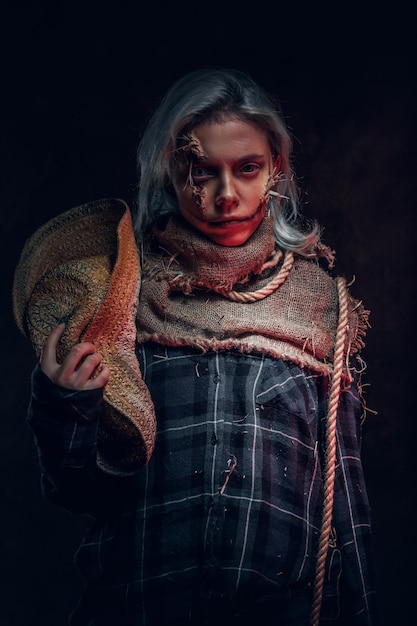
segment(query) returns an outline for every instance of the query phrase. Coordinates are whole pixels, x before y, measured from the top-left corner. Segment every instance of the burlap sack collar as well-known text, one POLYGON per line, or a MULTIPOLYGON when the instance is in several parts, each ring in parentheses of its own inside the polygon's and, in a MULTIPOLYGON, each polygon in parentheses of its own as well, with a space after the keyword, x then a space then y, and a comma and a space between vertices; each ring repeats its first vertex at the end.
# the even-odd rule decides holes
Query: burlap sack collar
POLYGON ((156 422, 153 404, 148 390, 142 379, 135 353, 136 328, 135 319, 140 281, 139 263, 129 207, 120 199, 105 199, 81 205, 57 216, 36 231, 25 244, 15 272, 12 297, 16 322, 20 330, 29 340, 38 356, 48 334, 61 321, 66 321, 66 329, 60 342, 58 356, 61 360, 72 346, 79 341, 91 341, 102 354, 111 371, 111 377, 104 390, 105 412, 99 426, 97 463, 107 473, 125 475, 134 473, 148 461, 153 451, 156 429, 156 422))
MULTIPOLYGON (((171 261, 165 273, 167 277, 171 275, 171 282, 172 288, 189 293, 194 289, 201 287, 207 289, 230 290, 236 285, 247 283, 250 276, 262 273, 267 259, 271 258, 276 246, 273 230, 273 216, 265 216, 257 230, 244 245, 233 247, 222 246, 212 242, 201 235, 179 215, 170 217, 165 228, 154 228, 153 232, 160 247, 171 255, 171 261)), ((143 261, 152 265, 151 254, 146 254, 143 261)), ((152 266, 148 270, 152 273, 152 266)))
MULTIPOLYGON (((275 265, 270 266, 268 260, 271 256, 272 225, 267 219, 245 244, 237 248, 222 247, 207 240, 182 220, 171 217, 164 229, 153 229, 157 241, 150 247, 145 243, 142 262, 142 280, 137 319, 137 342, 154 341, 163 345, 177 346, 186 345, 203 350, 237 350, 247 353, 258 352, 293 362, 328 376, 332 374, 336 333, 339 316, 339 296, 335 279, 317 263, 320 257, 333 260, 320 243, 315 260, 296 255, 283 281, 277 281, 278 287, 269 293, 267 288, 271 281, 271 273, 279 276, 286 263, 286 255, 275 265), (266 292, 268 296, 255 300, 246 298, 249 294, 266 292), (224 294, 223 286, 227 289, 233 286, 237 289, 224 294)), ((344 378, 349 381, 348 357, 362 349, 368 324, 368 313, 359 301, 354 300, 344 286, 344 297, 348 302, 348 324, 346 336, 344 378)))

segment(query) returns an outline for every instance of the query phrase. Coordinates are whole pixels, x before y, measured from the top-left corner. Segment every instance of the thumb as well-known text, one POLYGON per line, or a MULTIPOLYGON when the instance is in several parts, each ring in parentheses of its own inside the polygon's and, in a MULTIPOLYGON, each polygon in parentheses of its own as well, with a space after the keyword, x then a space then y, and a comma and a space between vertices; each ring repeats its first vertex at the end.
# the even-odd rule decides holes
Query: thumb
POLYGON ((41 365, 47 361, 51 362, 52 360, 55 365, 57 362, 56 358, 57 352, 57 346, 60 339, 64 331, 65 327, 65 323, 61 323, 51 331, 41 349, 39 359, 41 365))

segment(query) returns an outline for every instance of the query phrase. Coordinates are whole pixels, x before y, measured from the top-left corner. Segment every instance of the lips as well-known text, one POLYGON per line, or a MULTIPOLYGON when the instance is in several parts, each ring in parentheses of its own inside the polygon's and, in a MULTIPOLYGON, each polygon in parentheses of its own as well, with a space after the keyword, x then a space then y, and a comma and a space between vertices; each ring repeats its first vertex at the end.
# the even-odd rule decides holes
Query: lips
POLYGON ((222 220, 210 221, 209 223, 215 226, 219 225, 220 226, 230 224, 239 223, 247 221, 248 219, 252 219, 252 216, 251 218, 247 218, 233 219, 222 220))
POLYGON ((207 221, 207 223, 216 227, 217 226, 221 227, 221 226, 245 223, 255 219, 258 216, 260 211, 258 210, 252 215, 248 217, 238 218, 230 218, 217 220, 213 220, 207 221))
POLYGON ((264 207, 261 203, 257 210, 253 214, 248 217, 237 218, 223 218, 216 220, 211 220, 207 222, 209 224, 215 226, 213 227, 219 226, 219 227, 231 224, 231 225, 236 224, 245 223, 257 218, 257 217, 264 207))

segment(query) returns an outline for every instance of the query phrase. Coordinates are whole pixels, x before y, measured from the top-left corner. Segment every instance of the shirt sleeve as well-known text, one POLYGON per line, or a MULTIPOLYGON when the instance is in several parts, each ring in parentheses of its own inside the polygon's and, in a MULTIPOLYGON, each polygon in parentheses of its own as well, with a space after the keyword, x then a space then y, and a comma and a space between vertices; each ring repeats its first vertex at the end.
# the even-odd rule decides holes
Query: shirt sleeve
POLYGON ((42 491, 47 498, 69 510, 86 510, 94 484, 97 480, 99 471, 96 464, 97 435, 99 419, 103 409, 103 390, 99 389, 79 392, 63 388, 54 384, 41 370, 38 364, 32 373, 32 394, 28 412, 28 423, 34 435, 38 451, 41 473, 42 491))

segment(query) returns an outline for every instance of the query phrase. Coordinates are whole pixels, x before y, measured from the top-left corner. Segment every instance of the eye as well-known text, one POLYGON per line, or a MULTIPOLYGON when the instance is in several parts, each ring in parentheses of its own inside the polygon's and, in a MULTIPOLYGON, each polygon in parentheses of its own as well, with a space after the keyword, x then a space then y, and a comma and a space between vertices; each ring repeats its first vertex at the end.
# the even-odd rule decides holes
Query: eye
POLYGON ((200 182, 204 181, 213 176, 213 174, 210 169, 207 168, 202 166, 197 165, 197 166, 192 167, 191 174, 193 180, 200 182))
POLYGON ((261 168, 259 164, 258 163, 254 163, 250 162, 252 163, 246 163, 241 166, 239 170, 242 174, 254 174, 258 172, 261 168))

